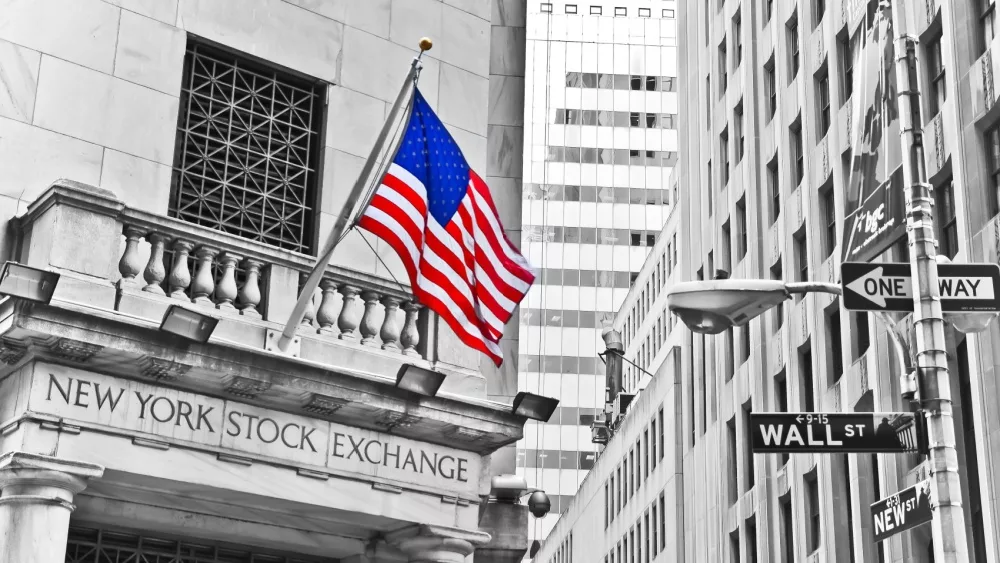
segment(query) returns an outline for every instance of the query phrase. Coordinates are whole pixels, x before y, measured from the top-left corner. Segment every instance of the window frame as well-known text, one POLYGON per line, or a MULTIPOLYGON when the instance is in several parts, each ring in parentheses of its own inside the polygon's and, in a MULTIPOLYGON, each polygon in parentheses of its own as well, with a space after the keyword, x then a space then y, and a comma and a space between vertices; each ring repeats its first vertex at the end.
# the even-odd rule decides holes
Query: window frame
POLYGON ((944 62, 942 48, 942 35, 937 36, 925 42, 925 57, 927 61, 927 73, 930 92, 927 97, 929 110, 928 114, 931 119, 940 111, 947 99, 946 80, 946 69, 944 62))

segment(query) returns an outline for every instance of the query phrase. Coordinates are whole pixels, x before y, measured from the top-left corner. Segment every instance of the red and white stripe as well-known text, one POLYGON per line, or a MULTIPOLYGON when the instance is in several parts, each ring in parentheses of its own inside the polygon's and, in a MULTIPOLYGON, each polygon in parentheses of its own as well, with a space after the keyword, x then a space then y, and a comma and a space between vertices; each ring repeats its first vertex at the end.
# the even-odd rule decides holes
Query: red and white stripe
POLYGON ((499 366, 503 360, 499 343, 505 326, 535 278, 527 262, 506 236, 487 186, 477 174, 470 170, 470 180, 467 191, 450 223, 442 226, 428 212, 427 192, 424 185, 404 168, 392 163, 358 225, 387 242, 397 253, 406 267, 415 296, 423 304, 442 317, 465 344, 486 354, 499 366))

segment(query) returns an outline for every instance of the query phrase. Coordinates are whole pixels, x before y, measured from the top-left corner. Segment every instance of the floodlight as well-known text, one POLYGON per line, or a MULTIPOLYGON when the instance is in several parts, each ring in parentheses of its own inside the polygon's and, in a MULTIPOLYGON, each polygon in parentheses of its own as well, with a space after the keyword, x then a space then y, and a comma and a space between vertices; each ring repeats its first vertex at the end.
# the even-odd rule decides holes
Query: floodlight
POLYGON ((27 266, 15 262, 9 261, 4 264, 0 277, 0 294, 6 295, 38 303, 49 304, 55 289, 60 278, 60 274, 53 272, 27 266))
POLYGON ((159 329, 165 332, 180 336, 201 343, 207 343, 220 320, 216 318, 175 304, 169 307, 164 316, 159 329))
POLYGON ((519 392, 515 397, 512 408, 513 414, 543 422, 548 422, 557 407, 559 400, 526 392, 519 392))
POLYGON ((439 372, 423 368, 409 364, 404 364, 398 372, 396 382, 396 387, 418 394, 431 397, 435 396, 445 379, 445 375, 439 372))

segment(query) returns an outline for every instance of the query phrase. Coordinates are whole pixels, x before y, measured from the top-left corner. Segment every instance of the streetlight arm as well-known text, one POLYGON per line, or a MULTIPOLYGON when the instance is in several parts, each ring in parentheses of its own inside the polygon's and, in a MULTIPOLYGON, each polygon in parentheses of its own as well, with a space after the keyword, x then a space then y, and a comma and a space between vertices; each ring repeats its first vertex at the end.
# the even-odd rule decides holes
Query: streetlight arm
POLYGON ((842 295, 842 290, 840 285, 831 283, 806 281, 808 282, 794 282, 786 283, 785 287, 788 293, 792 294, 820 292, 838 295, 842 295))

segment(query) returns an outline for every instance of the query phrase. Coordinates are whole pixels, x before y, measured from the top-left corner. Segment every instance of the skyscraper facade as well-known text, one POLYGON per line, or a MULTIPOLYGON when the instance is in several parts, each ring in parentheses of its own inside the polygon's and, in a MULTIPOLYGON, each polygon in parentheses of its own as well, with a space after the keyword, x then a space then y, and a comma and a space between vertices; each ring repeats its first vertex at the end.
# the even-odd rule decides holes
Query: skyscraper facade
POLYGON ((677 83, 674 3, 631 0, 626 2, 529 2, 527 20, 522 224, 522 249, 541 276, 522 305, 520 327, 519 388, 561 398, 560 408, 548 424, 529 424, 518 450, 518 473, 526 477, 529 486, 544 489, 554 501, 551 515, 535 523, 535 535, 542 538, 574 493, 596 458, 589 426, 605 405, 604 365, 596 354, 603 350, 601 330, 619 308, 656 241, 672 201, 664 182, 677 159, 677 83))
MULTIPOLYGON (((659 562, 935 561, 931 523, 877 542, 870 505, 929 477, 928 458, 915 454, 752 454, 750 416, 754 412, 899 412, 920 408, 901 397, 900 364, 882 320, 869 313, 848 311, 833 294, 810 294, 789 300, 749 323, 715 336, 695 334, 678 322, 668 334, 664 364, 652 368, 655 377, 641 394, 536 557, 536 561, 659 562)), ((857 109, 856 60, 867 17, 885 3, 861 0, 685 1, 678 4, 680 75, 680 158, 671 178, 680 187, 676 213, 680 254, 674 281, 708 279, 725 269, 735 278, 839 282, 844 234, 855 226, 845 219, 856 126, 864 115, 857 109)), ((995 84, 999 54, 995 1, 907 2, 895 0, 890 5, 904 10, 909 33, 919 38, 915 75, 921 92, 917 125, 923 136, 923 163, 934 194, 938 252, 956 262, 998 262, 1000 125, 995 84)), ((946 334, 959 478, 970 562, 997 561, 998 482, 996 351, 1000 330, 995 322, 985 333, 965 334, 948 324, 946 334)), ((624 333, 628 351, 630 326, 648 326, 651 318, 634 318, 631 294, 614 322, 624 333)), ((874 261, 908 262, 909 252, 905 239, 884 250, 874 261)), ((898 313, 890 319, 906 340, 915 338, 909 315, 898 313)), ((895 134, 881 141, 888 151, 900 139, 895 134)))

